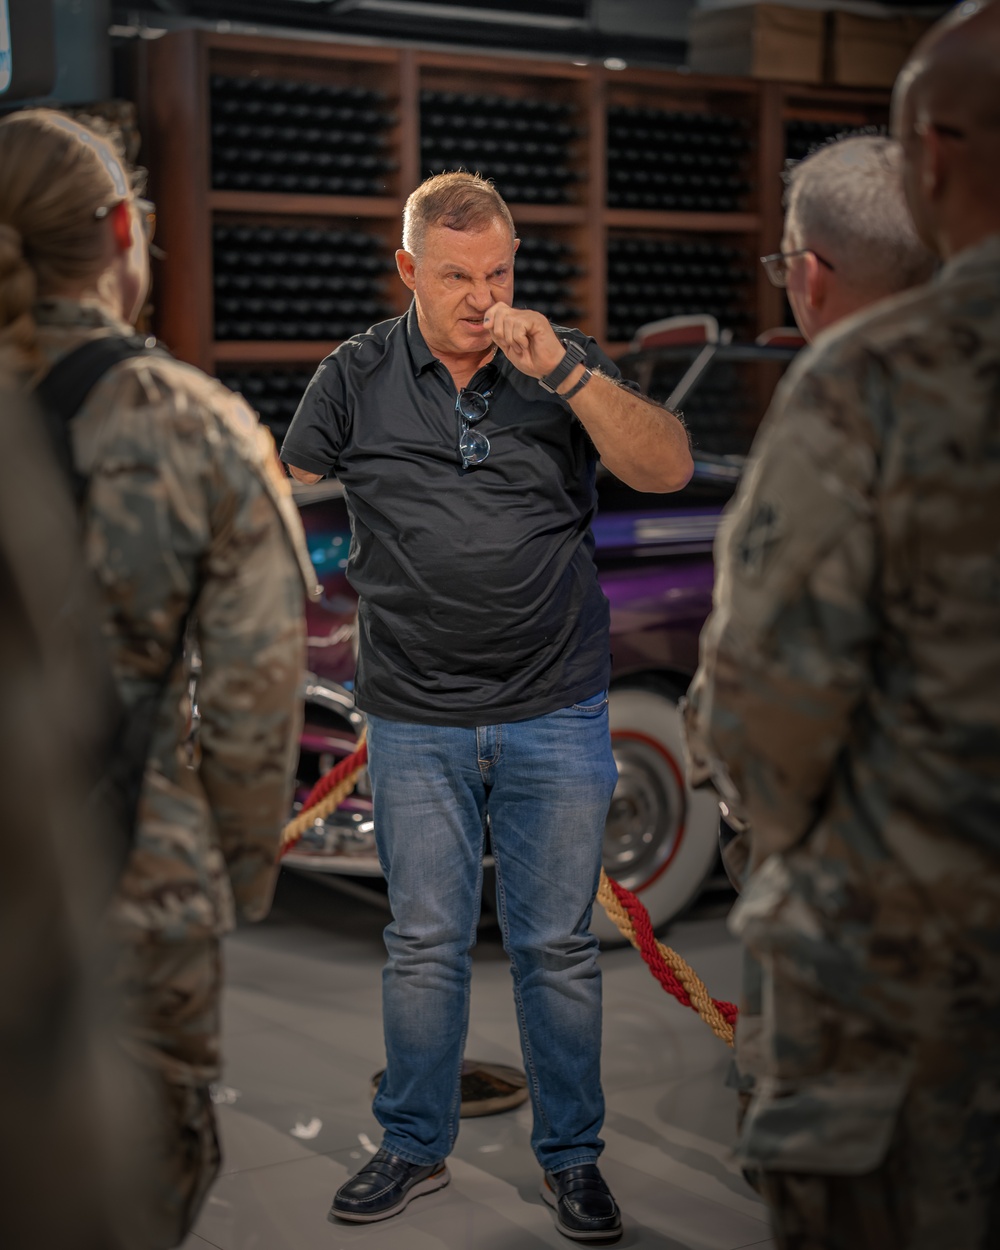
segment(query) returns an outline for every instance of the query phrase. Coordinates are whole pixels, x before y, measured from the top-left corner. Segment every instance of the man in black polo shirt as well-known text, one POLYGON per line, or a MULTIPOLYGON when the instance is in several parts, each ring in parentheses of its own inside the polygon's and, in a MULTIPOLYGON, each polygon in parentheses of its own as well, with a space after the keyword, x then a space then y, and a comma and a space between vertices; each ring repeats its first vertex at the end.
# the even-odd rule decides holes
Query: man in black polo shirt
POLYGON ((347 575, 360 596, 357 701, 366 714, 377 842, 392 907, 383 995, 387 1067, 373 1106, 385 1135, 375 1157, 337 1192, 330 1216, 358 1223, 384 1219, 449 1180, 445 1163, 459 1128, 460 1082, 487 815, 497 876, 498 911, 512 970, 523 1053, 534 1112, 532 1146, 545 1175, 542 1191, 565 1235, 580 1240, 615 1238, 621 1215, 596 1166, 604 1107, 600 1083, 601 994, 596 941, 588 929, 600 868, 603 828, 616 777, 607 717, 609 607, 597 581, 592 533, 597 458, 627 483, 646 492, 680 490, 693 470, 686 434, 676 417, 632 391, 592 339, 511 305, 516 237, 509 211, 490 183, 458 172, 428 179, 408 199, 397 269, 415 298, 408 313, 347 341, 321 364, 297 412, 281 452, 295 479, 310 483, 333 471, 344 485, 354 531, 347 575))

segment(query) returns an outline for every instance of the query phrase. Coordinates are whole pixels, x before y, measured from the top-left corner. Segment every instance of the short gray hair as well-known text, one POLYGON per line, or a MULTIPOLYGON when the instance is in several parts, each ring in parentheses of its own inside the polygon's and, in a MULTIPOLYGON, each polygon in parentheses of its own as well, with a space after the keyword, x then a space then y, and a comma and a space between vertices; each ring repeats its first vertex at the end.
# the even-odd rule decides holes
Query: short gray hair
POLYGON ((509 209, 491 181, 465 171, 455 171, 429 177, 410 194, 403 209, 402 247, 413 256, 419 257, 427 227, 440 225, 459 231, 481 231, 497 220, 502 221, 510 230, 512 241, 517 236, 509 209))
POLYGON ((935 270, 936 258, 918 239, 906 204, 902 181, 902 149, 895 140, 882 135, 864 134, 833 140, 791 167, 786 176, 786 236, 793 247, 814 247, 849 285, 883 297, 927 281, 935 270))

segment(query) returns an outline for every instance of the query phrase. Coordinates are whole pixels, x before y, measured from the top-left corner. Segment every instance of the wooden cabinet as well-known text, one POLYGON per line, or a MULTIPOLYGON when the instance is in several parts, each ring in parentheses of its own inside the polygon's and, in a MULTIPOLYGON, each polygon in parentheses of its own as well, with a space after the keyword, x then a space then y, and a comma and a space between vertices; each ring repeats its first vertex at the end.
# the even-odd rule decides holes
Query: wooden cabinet
POLYGON ((510 205, 523 245, 518 264, 517 301, 587 330, 614 355, 624 349, 637 324, 676 312, 712 311, 742 339, 784 320, 783 295, 766 281, 757 257, 779 247, 783 161, 831 133, 886 122, 888 93, 770 83, 655 69, 624 70, 500 54, 490 56, 183 30, 142 46, 137 76, 151 192, 159 206, 158 240, 168 257, 156 270, 157 332, 177 355, 232 380, 255 372, 284 393, 343 336, 405 309, 409 297, 393 268, 405 197, 427 173, 461 166, 491 175, 510 205))

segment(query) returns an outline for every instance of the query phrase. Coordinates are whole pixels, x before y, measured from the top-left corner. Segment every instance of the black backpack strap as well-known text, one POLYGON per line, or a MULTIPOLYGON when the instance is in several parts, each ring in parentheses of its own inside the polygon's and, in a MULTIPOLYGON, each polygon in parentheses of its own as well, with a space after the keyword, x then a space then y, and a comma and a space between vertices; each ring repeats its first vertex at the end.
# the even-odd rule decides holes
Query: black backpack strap
POLYGON ((167 355, 156 343, 155 339, 113 334, 89 340, 59 359, 35 389, 35 396, 41 408, 58 461, 70 482, 76 506, 80 506, 86 493, 87 481, 74 467, 68 426, 94 387, 113 366, 129 358, 141 355, 167 355))
MULTIPOLYGON (((134 838, 140 794, 160 703, 174 667, 182 655, 187 616, 181 624, 173 655, 161 680, 127 710, 109 682, 109 701, 114 713, 114 723, 108 725, 107 739, 102 745, 104 768, 89 801, 96 813, 122 835, 120 850, 123 863, 134 838)), ((71 486, 77 509, 84 503, 88 482, 73 463, 69 424, 97 383, 115 365, 134 356, 157 355, 169 358, 169 354, 156 346, 156 340, 114 334, 91 339, 59 359, 34 390, 57 458, 71 486)))

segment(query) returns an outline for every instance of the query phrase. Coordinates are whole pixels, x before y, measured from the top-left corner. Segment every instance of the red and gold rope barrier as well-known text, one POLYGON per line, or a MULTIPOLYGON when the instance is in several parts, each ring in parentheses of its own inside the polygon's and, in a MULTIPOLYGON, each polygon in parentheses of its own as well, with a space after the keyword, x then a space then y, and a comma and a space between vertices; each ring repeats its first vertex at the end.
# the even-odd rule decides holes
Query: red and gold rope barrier
POLYGON ((288 854, 301 839, 306 830, 317 821, 331 814, 354 789, 359 775, 367 763, 367 746, 363 735, 355 751, 342 760, 313 786, 297 816, 285 826, 282 832, 280 856, 288 854))
POLYGON ((614 924, 639 952, 652 973, 664 988, 682 1004, 695 1010, 721 1040, 732 1046, 738 1009, 734 1004, 712 998, 704 984, 690 966, 679 954, 656 939, 648 912, 639 898, 612 879, 602 870, 597 898, 614 924))
MULTIPOLYGON (((613 880, 602 870, 597 898, 622 935, 639 951, 653 975, 665 989, 682 1004, 696 1011, 720 1039, 732 1046, 738 1010, 734 1004, 712 998, 703 982, 679 954, 656 939, 647 909, 636 895, 613 880)), ((354 753, 342 760, 314 785, 297 816, 287 824, 282 833, 281 856, 291 851, 311 825, 331 814, 354 789, 358 778, 367 761, 367 746, 362 736, 354 753)))

